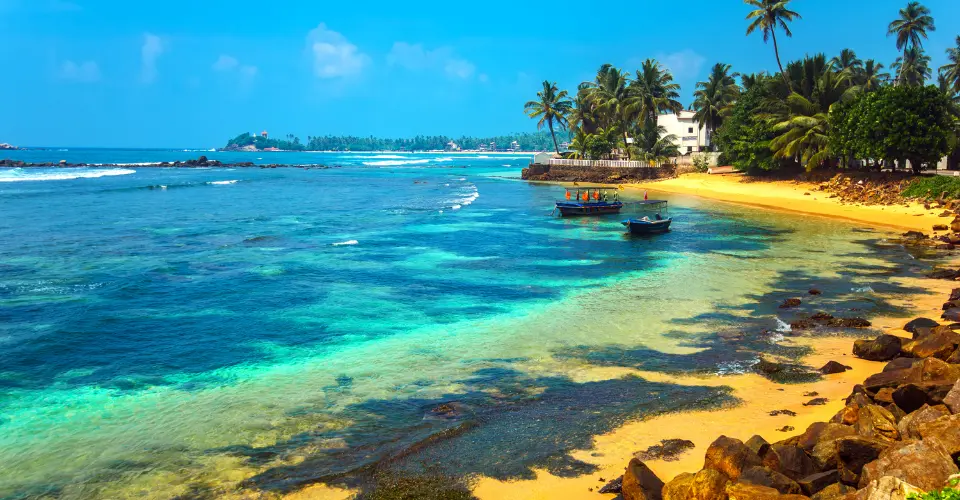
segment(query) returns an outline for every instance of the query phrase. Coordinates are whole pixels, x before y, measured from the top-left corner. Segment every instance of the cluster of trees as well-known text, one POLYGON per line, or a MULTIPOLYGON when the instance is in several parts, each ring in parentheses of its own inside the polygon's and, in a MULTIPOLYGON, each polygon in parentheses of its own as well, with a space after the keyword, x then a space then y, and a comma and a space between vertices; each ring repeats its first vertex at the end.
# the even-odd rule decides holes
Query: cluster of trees
POLYGON ((444 150, 451 140, 462 149, 479 149, 481 145, 487 147, 494 142, 498 149, 506 149, 513 141, 517 142, 523 151, 543 151, 553 148, 553 137, 544 131, 535 133, 522 133, 484 138, 468 137, 464 136, 457 138, 442 136, 418 136, 411 138, 390 139, 373 137, 341 136, 308 136, 305 144, 297 137, 289 135, 282 139, 270 139, 260 136, 254 136, 244 133, 228 141, 227 148, 253 145, 260 149, 273 148, 292 151, 345 151, 358 152, 381 151, 419 151, 444 150))
MULTIPOLYGON (((721 160, 744 170, 802 167, 905 166, 908 159, 915 170, 952 152, 954 158, 960 157, 960 35, 954 47, 947 50, 948 64, 938 69, 937 85, 926 85, 933 75, 929 56, 923 51, 923 42, 936 28, 929 9, 913 0, 888 27, 888 35, 894 37, 900 55, 890 67, 892 74, 877 60, 861 60, 851 48, 830 59, 820 54, 782 65, 777 34, 791 37, 790 23, 802 17, 790 8, 791 0, 743 0, 751 7, 746 34, 758 33, 773 46, 779 73, 738 74, 727 64, 714 64, 706 81, 697 82, 692 109, 702 129, 706 129, 713 146, 724 152, 721 160)), ((622 154, 627 157, 655 161, 678 154, 675 136, 666 136, 656 122, 661 114, 680 112, 679 89, 668 69, 653 60, 647 60, 634 78, 609 65, 603 65, 594 81, 582 83, 574 97, 545 80, 542 91, 524 107, 528 116, 539 119, 538 127, 573 131, 573 148, 578 156, 593 159, 622 154)))

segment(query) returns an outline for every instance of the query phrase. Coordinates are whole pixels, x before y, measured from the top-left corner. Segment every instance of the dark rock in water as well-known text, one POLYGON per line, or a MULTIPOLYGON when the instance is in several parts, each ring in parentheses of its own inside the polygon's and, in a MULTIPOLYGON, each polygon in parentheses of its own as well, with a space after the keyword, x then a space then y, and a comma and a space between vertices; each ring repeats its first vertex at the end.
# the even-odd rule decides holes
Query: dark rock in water
POLYGON ((929 238, 924 233, 917 231, 909 231, 901 235, 904 240, 921 240, 929 238))
POLYGON ((731 342, 743 340, 744 336, 742 332, 728 331, 716 333, 718 338, 724 341, 731 342))
POLYGON ((957 270, 945 269, 937 269, 927 274, 927 277, 934 279, 940 279, 953 280, 957 278, 960 274, 957 270))
POLYGON ((841 373, 853 368, 847 366, 835 361, 830 361, 818 370, 821 374, 832 374, 841 373))
POLYGON ((825 398, 815 398, 805 403, 803 403, 803 406, 816 406, 825 405, 829 400, 825 398))
POLYGON ((783 301, 778 307, 782 309, 793 308, 797 307, 801 305, 801 300, 798 298, 788 298, 783 301))
POLYGON ((916 333, 918 327, 929 328, 933 328, 939 326, 939 324, 937 321, 927 318, 923 317, 919 317, 910 321, 904 325, 903 330, 912 333, 916 333))
POLYGON ((783 371, 784 368, 782 364, 772 361, 766 359, 765 357, 761 356, 758 362, 753 366, 754 370, 761 374, 771 375, 779 372, 783 371))
POLYGON ((760 466, 752 466, 744 469, 740 477, 740 481, 773 488, 782 494, 800 494, 802 490, 798 484, 787 476, 768 467, 760 466))
POLYGON ((801 319, 790 323, 791 329, 795 331, 813 329, 820 325, 811 319, 801 319))
POLYGON ((722 473, 732 481, 737 481, 745 468, 752 466, 761 465, 761 459, 740 440, 725 436, 721 436, 712 443, 706 452, 704 468, 714 469, 722 473))
POLYGON ((664 483, 642 462, 635 458, 630 460, 622 479, 621 494, 625 500, 661 500, 664 483))
POLYGON ((453 402, 446 403, 443 403, 431 409, 427 413, 426 418, 429 418, 445 420, 454 420, 463 416, 465 408, 461 403, 453 402))
POLYGON ((783 428, 775 429, 779 432, 791 432, 795 430, 796 429, 792 426, 787 425, 782 427, 783 428))
POLYGON ((874 361, 888 361, 899 355, 901 348, 901 339, 898 337, 884 334, 873 340, 857 340, 854 345, 853 354, 863 359, 874 361))
POLYGON ((949 477, 960 472, 944 445, 935 439, 925 439, 920 441, 911 440, 895 443, 881 453, 878 459, 865 465, 859 483, 859 487, 865 487, 873 481, 886 476, 892 476, 926 491, 934 490, 943 487, 949 477))
POLYGON ((604 494, 616 494, 621 493, 622 488, 623 476, 621 476, 609 482, 604 486, 600 488, 598 492, 604 494))
POLYGON ((872 326, 871 322, 863 318, 833 318, 828 324, 828 326, 840 328, 867 328, 872 326))
POLYGON ((835 317, 825 312, 818 312, 814 314, 809 318, 818 322, 828 322, 835 317))
POLYGON ((821 295, 822 293, 822 291, 818 289, 814 288, 813 288, 808 291, 809 296, 810 295, 815 295, 813 296, 821 295))
POLYGON ((790 410, 782 409, 784 410, 776 410, 769 412, 769 415, 772 416, 784 415, 791 416, 796 416, 796 412, 794 412, 790 410))
POLYGON ((636 453, 635 457, 642 461, 660 460, 669 461, 675 461, 679 460, 679 456, 689 450, 693 449, 695 445, 692 441, 680 439, 667 439, 661 441, 661 444, 651 446, 647 450, 636 453))

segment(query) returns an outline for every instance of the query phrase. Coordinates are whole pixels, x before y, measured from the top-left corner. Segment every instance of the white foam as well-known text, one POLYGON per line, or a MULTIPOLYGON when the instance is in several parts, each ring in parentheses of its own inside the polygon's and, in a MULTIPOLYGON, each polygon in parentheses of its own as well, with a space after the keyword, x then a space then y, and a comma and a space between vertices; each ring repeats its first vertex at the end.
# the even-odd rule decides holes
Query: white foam
POLYGON ((792 328, 790 325, 779 318, 775 318, 777 325, 776 331, 781 333, 785 333, 792 332, 792 328))
POLYGON ((463 207, 459 204, 455 204, 450 208, 453 210, 458 210, 462 208, 463 207))
POLYGON ((215 181, 207 182, 207 184, 214 185, 225 185, 234 184, 238 182, 237 180, 226 180, 224 181, 215 181))
POLYGON ((865 287, 855 287, 851 289, 851 291, 859 293, 875 293, 875 290, 871 288, 873 287, 867 286, 863 286, 865 287))
POLYGON ((342 246, 357 245, 359 242, 356 240, 348 240, 348 241, 333 243, 332 246, 342 246))
POLYGON ((346 155, 338 156, 338 158, 349 159, 407 159, 408 157, 397 155, 385 155, 346 155))
POLYGON ((30 170, 18 168, 16 169, 0 171, 0 182, 52 181, 53 180, 68 180, 84 178, 97 178, 107 176, 114 176, 134 174, 137 171, 128 169, 84 169, 78 168, 74 169, 42 170, 30 170))
POLYGON ((430 160, 426 159, 419 159, 415 160, 387 160, 381 161, 363 162, 363 165, 368 166, 398 166, 420 164, 424 164, 429 163, 430 160))

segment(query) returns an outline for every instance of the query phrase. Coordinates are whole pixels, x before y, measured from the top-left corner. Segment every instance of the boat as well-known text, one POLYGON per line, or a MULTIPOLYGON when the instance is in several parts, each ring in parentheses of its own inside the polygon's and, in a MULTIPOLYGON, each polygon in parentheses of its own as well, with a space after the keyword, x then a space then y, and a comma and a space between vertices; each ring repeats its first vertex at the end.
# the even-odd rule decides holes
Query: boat
POLYGON ((619 194, 617 190, 598 188, 567 188, 565 197, 566 201, 556 201, 556 208, 562 216, 590 216, 616 214, 622 210, 624 203, 619 200, 619 194))
POLYGON ((635 234, 640 235, 665 233, 669 231, 672 221, 672 217, 663 217, 662 212, 667 206, 667 201, 663 200, 645 200, 636 203, 641 206, 649 206, 655 208, 657 212, 652 219, 646 216, 639 219, 632 218, 624 221, 622 223, 630 234, 635 234))

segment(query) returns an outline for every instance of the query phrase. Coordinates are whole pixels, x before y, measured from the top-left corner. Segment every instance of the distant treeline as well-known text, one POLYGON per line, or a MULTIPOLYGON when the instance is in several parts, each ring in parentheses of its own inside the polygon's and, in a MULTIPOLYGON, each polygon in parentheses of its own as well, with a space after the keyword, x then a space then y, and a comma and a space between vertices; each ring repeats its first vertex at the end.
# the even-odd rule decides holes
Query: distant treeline
POLYGON ((281 150, 304 151, 412 151, 443 150, 452 141, 461 149, 479 149, 482 144, 489 149, 490 143, 495 143, 496 149, 503 150, 508 148, 513 141, 517 141, 521 149, 527 151, 544 151, 553 149, 553 141, 548 131, 532 133, 520 133, 500 136, 481 138, 463 136, 456 138, 445 136, 418 136, 411 138, 390 139, 373 137, 341 136, 308 136, 306 143, 291 134, 283 138, 267 138, 243 133, 228 141, 226 149, 235 149, 252 145, 259 149, 276 148, 281 150))

